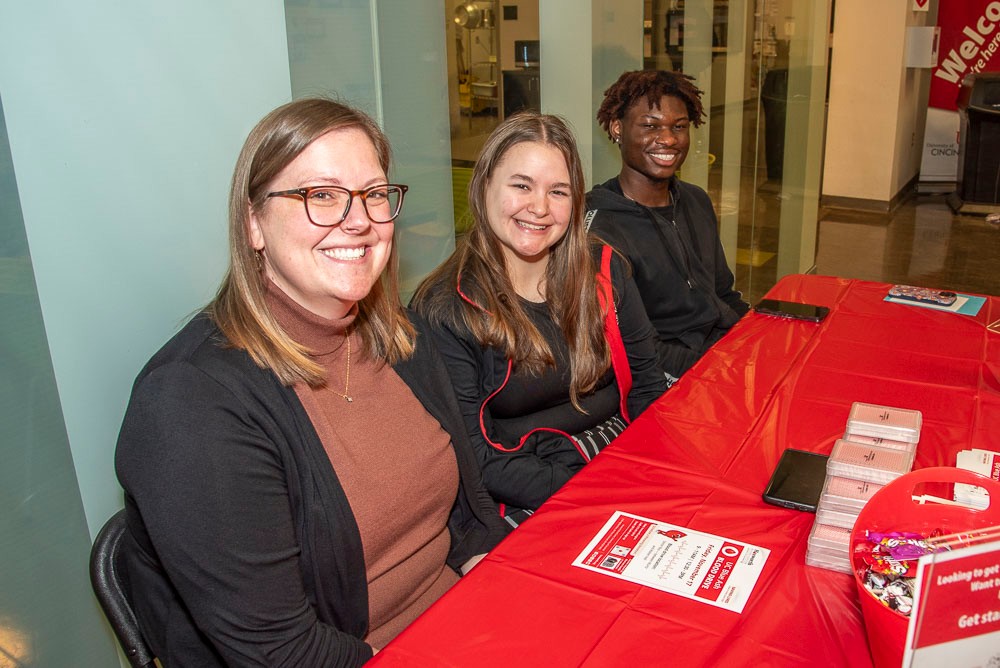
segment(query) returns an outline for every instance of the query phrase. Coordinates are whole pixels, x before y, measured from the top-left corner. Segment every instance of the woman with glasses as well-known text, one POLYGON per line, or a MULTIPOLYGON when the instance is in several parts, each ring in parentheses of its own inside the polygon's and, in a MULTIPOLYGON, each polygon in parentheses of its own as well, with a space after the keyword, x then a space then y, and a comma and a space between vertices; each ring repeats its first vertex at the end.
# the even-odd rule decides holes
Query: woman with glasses
POLYGON ((122 564, 142 632, 164 666, 354 666, 362 663, 430 605, 507 532, 484 487, 451 386, 438 354, 399 305, 394 227, 407 187, 387 182, 391 147, 370 117, 334 101, 304 98, 266 115, 250 134, 237 161, 230 194, 230 268, 215 299, 154 356, 137 378, 116 449, 116 468, 125 493, 129 531, 122 549, 122 564))
POLYGON ((489 136, 474 169, 468 190, 473 226, 451 257, 419 286, 413 305, 429 322, 448 366, 488 490, 503 505, 509 523, 518 524, 590 460, 666 389, 665 378, 656 368, 653 331, 623 262, 586 233, 584 226, 584 180, 573 133, 558 117, 524 112, 509 118, 489 136))

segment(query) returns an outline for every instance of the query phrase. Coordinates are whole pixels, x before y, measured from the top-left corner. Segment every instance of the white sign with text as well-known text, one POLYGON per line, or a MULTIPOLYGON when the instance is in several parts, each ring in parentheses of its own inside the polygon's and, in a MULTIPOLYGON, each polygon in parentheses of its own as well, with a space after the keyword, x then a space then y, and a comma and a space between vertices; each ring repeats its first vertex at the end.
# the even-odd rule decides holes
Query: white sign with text
POLYGON ((754 588, 771 550, 734 540, 616 511, 601 530, 574 561, 572 565, 658 589, 740 613, 754 588))

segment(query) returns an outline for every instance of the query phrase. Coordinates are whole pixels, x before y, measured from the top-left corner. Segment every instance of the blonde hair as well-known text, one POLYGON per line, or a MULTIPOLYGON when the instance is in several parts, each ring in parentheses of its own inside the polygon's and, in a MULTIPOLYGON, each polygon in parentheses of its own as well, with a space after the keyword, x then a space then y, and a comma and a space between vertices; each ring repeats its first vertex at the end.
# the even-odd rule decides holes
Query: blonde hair
MULTIPOLYGON (((229 201, 229 229, 230 267, 208 311, 231 345, 246 351, 259 366, 271 369, 286 386, 300 381, 316 387, 323 384, 323 370, 309 355, 309 351, 291 339, 272 315, 265 298, 267 278, 249 238, 249 220, 252 211, 264 206, 270 185, 276 176, 315 140, 335 129, 358 128, 371 139, 383 170, 388 173, 392 155, 389 142, 374 120, 362 112, 335 101, 323 98, 303 98, 284 105, 266 115, 250 133, 237 160, 232 180, 229 201)), ((391 364, 411 356, 414 348, 415 332, 404 311, 398 295, 398 259, 396 244, 392 244, 387 266, 367 296, 358 303, 358 314, 352 326, 362 340, 363 355, 391 364)))
POLYGON ((487 189, 499 163, 511 148, 523 142, 537 142, 557 148, 564 157, 570 176, 572 211, 566 234, 551 249, 546 268, 546 302, 568 345, 571 374, 570 400, 581 411, 578 397, 591 391, 610 365, 610 353, 603 332, 603 312, 597 297, 596 268, 584 224, 585 192, 582 166, 573 133, 560 117, 524 111, 508 118, 495 129, 484 145, 469 184, 469 205, 474 224, 451 257, 419 285, 413 304, 434 323, 467 328, 481 345, 496 347, 519 368, 535 375, 556 364, 553 353, 518 299, 499 239, 489 224, 486 207, 487 189), (455 290, 462 290, 461 306, 455 310, 455 290))

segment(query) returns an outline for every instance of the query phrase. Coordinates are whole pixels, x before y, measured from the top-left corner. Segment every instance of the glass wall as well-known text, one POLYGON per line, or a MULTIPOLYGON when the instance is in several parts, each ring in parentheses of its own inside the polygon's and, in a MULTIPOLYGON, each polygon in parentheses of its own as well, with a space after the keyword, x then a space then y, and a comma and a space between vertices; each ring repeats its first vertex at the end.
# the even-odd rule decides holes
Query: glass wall
POLYGON ((402 3, 382 3, 372 0, 345 0, 335 3, 318 3, 305 0, 284 0, 292 96, 328 95, 361 108, 378 120, 392 141, 394 161, 392 179, 410 186, 402 216, 397 220, 396 239, 400 252, 400 267, 404 302, 413 293, 419 280, 448 256, 454 246, 454 225, 451 207, 441 205, 452 200, 450 161, 447 149, 449 141, 448 85, 444 25, 440 12, 440 0, 424 0, 402 3))
POLYGON ((104 633, 89 586, 87 559, 91 544, 57 389, 25 229, 3 109, 0 99, 0 314, 0 453, 0 556, 0 667, 76 665, 113 666, 118 662, 109 636, 104 633))
POLYGON ((477 0, 473 2, 443 0, 441 7, 445 34, 444 49, 447 66, 447 98, 449 114, 453 211, 456 235, 467 230, 471 220, 468 216, 467 189, 473 166, 482 145, 488 135, 504 117, 523 109, 540 109, 539 29, 538 0, 477 0))
POLYGON ((645 3, 644 67, 679 70, 696 77, 709 119, 692 133, 692 149, 682 171, 682 178, 706 189, 715 203, 724 247, 738 285, 748 300, 755 301, 783 275, 808 271, 814 264, 826 98, 829 3, 806 0, 654 0, 645 3))
POLYGON ((174 0, 170 3, 123 3, 116 0, 0 2, 0 389, 0 667, 118 666, 114 640, 91 591, 87 568, 92 537, 123 502, 112 461, 115 443, 132 381, 149 356, 213 294, 227 266, 226 203, 230 177, 242 140, 259 117, 290 97, 287 50, 281 2, 174 0))
MULTIPOLYGON (((474 97, 462 96, 463 58, 481 30, 449 28, 449 49, 454 38, 458 55, 450 63, 452 134, 456 211, 463 210, 464 186, 461 170, 468 170, 486 134, 522 99, 506 69, 520 65, 507 59, 527 40, 540 40, 539 61, 517 74, 522 79, 529 76, 540 92, 527 106, 566 116, 576 131, 589 183, 601 182, 618 173, 620 158, 593 119, 604 90, 623 70, 649 68, 682 71, 695 77, 709 118, 692 133, 692 146, 680 176, 708 190, 718 212, 722 240, 739 288, 748 300, 755 301, 783 275, 809 271, 814 264, 826 98, 829 3, 804 0, 564 0, 517 0, 510 2, 477 2, 493 19, 490 35, 501 64, 500 109, 479 108, 474 97)), ((445 0, 445 20, 450 23, 463 9, 445 0)), ((480 81, 480 74, 468 73, 468 80, 480 81)))

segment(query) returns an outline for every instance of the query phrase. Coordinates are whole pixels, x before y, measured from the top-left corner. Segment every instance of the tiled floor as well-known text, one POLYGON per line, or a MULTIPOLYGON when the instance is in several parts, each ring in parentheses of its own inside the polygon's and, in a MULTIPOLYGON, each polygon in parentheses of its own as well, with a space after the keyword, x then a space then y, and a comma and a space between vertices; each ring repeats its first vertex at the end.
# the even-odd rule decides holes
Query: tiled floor
MULTIPOLYGON (((955 215, 942 195, 915 195, 890 214, 822 207, 819 212, 814 273, 892 283, 899 283, 984 294, 1000 295, 1000 226, 987 223, 984 216, 955 215)), ((753 304, 777 281, 777 260, 772 256, 778 245, 777 218, 780 214, 780 202, 769 202, 778 196, 758 191, 756 213, 752 225, 748 224, 749 213, 741 216, 736 272, 737 286, 753 304)))
POLYGON ((988 224, 983 216, 955 215, 941 195, 917 195, 890 215, 878 215, 853 211, 830 209, 821 215, 816 263, 817 273, 896 283, 902 283, 984 294, 1000 295, 1000 225, 988 224))

